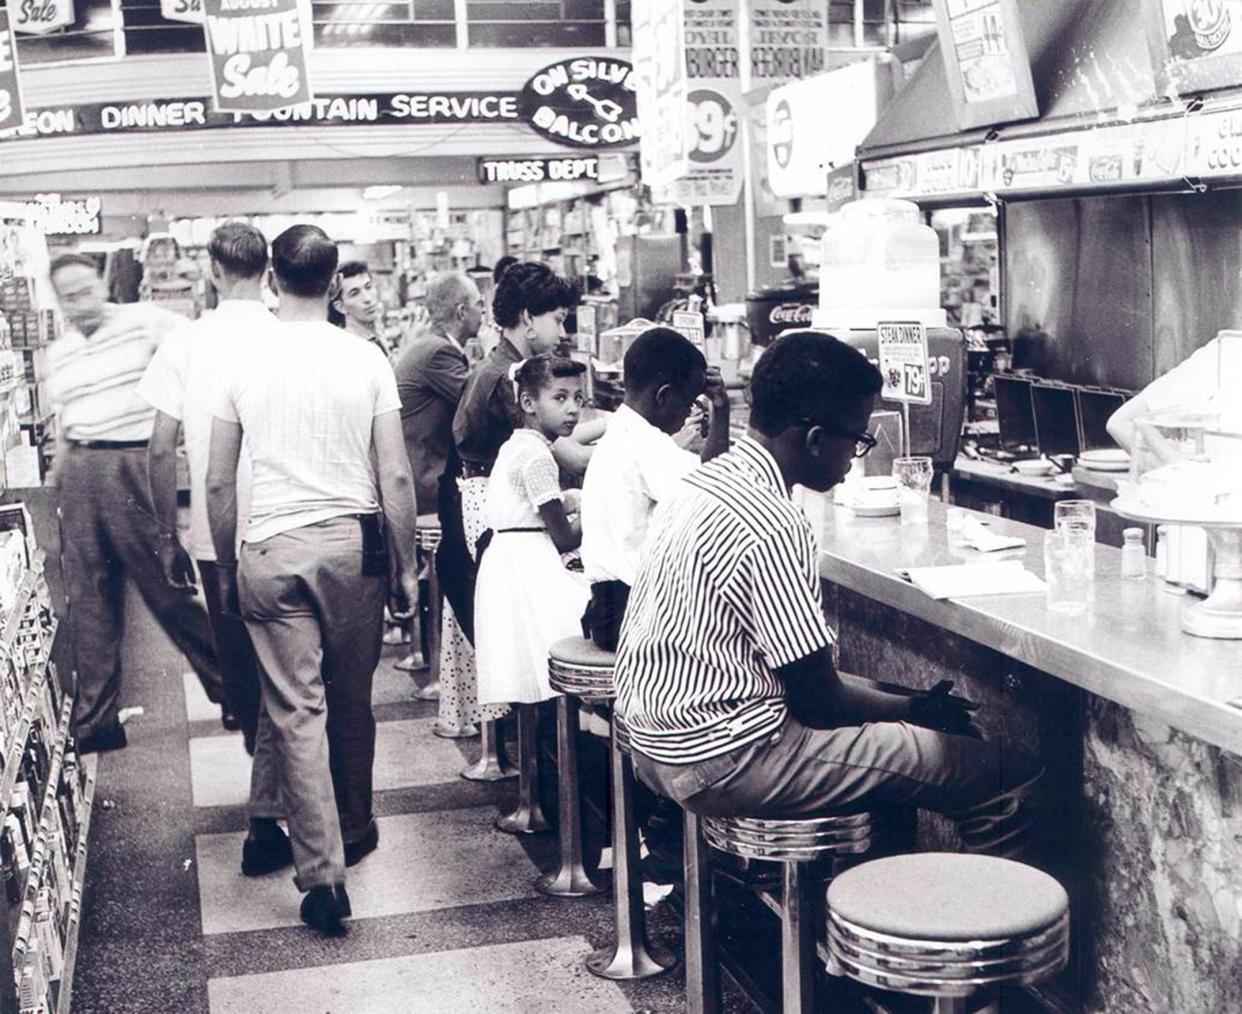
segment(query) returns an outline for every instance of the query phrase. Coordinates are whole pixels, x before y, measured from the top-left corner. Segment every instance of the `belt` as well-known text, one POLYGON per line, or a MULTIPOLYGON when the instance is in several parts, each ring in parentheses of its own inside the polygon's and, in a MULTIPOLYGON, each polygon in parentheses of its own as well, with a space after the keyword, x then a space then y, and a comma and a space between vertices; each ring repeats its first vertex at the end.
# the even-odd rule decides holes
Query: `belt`
POLYGON ((484 478, 489 477, 492 469, 492 465, 479 463, 467 462, 462 462, 462 473, 464 478, 484 478))
POLYGON ((148 447, 148 440, 123 441, 92 440, 80 441, 69 440, 72 447, 79 449, 106 449, 113 450, 144 449, 148 447))

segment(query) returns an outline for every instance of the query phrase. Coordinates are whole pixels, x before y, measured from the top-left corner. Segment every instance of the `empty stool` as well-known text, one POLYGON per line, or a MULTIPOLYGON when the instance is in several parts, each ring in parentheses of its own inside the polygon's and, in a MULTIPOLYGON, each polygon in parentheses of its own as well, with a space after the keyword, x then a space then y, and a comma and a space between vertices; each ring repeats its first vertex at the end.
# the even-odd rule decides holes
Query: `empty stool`
POLYGON ((597 893, 600 889, 590 878, 583 865, 581 811, 578 780, 579 701, 597 703, 609 701, 614 697, 613 674, 614 655, 598 648, 592 641, 580 638, 569 638, 556 642, 549 651, 549 680, 551 687, 562 695, 557 703, 558 790, 560 853, 560 865, 554 873, 543 876, 535 883, 540 893, 560 897, 580 897, 597 893))
POLYGON ((715 958, 710 912, 703 912, 702 905, 711 903, 710 872, 705 866, 705 851, 697 840, 697 824, 708 846, 742 858, 782 863, 782 1010, 788 1014, 814 1011, 815 951, 815 879, 809 867, 822 858, 863 854, 871 845, 872 816, 865 812, 803 819, 763 819, 743 817, 686 817, 687 975, 688 1010, 700 1014, 719 1010, 718 975, 706 962, 715 958), (691 954, 704 963, 700 968, 691 964, 691 954), (699 1006, 693 1006, 697 994, 699 1006))
POLYGON ((845 974, 868 985, 905 994, 933 997, 935 1014, 965 1014, 968 999, 1006 984, 1034 984, 1058 972, 1068 960, 1069 936, 1068 898, 1060 883, 1040 871, 1015 861, 974 854, 924 853, 876 859, 843 873, 828 887, 828 942, 831 958, 845 974))
POLYGON ((613 891, 616 939, 613 947, 603 949, 591 955, 586 962, 588 970, 600 977, 615 980, 642 979, 663 973, 675 964, 675 960, 653 948, 647 937, 641 873, 639 867, 639 845, 633 798, 634 775, 630 753, 629 733, 621 716, 614 707, 610 730, 610 773, 612 808, 613 891))
POLYGON ((532 834, 550 830, 550 825, 543 812, 539 797, 538 776, 538 746, 537 741, 539 705, 522 703, 513 705, 518 717, 518 804, 512 812, 497 817, 494 824, 499 830, 513 834, 532 834))
MULTIPOLYGON (((440 640, 442 601, 435 560, 435 551, 441 542, 441 528, 437 514, 424 514, 417 517, 416 522, 415 544, 427 559, 428 604, 426 636, 423 649, 430 677, 426 686, 414 689, 413 696, 420 700, 434 700, 440 697, 439 673, 440 669, 440 640)), ((413 660, 407 657, 396 664, 397 668, 413 669, 413 660)), ((437 729, 433 729, 439 735, 445 734, 437 729)))

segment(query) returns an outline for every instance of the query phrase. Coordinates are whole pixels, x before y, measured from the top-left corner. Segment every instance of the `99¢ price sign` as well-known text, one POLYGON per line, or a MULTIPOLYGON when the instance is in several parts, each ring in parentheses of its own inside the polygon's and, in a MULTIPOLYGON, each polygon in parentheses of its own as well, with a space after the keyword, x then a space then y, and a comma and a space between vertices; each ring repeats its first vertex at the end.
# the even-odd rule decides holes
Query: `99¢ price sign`
POLYGON ((886 322, 877 324, 879 369, 883 378, 882 399, 910 404, 930 405, 932 401, 926 328, 922 324, 910 322, 886 322))
POLYGON ((711 89, 696 89, 688 95, 688 115, 690 119, 691 161, 701 164, 710 164, 723 158, 731 151, 737 140, 738 130, 738 118, 733 106, 725 96, 711 89))

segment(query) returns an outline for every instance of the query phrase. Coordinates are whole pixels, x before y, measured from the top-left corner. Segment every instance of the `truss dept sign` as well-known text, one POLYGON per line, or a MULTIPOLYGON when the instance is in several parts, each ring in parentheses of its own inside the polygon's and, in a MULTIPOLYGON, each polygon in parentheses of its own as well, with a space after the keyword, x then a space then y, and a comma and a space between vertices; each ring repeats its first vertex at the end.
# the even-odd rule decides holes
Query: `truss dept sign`
POLYGON ((536 132, 558 144, 580 148, 606 148, 635 142, 640 134, 636 102, 636 84, 631 63, 609 58, 582 57, 553 64, 540 70, 525 84, 519 100, 522 115, 536 132))
POLYGON ((491 159, 481 158, 477 160, 477 171, 479 182, 485 184, 524 184, 551 181, 571 181, 588 180, 595 181, 599 179, 599 158, 595 156, 578 157, 511 159, 491 159))
POLYGON ((240 113, 272 112, 308 102, 313 98, 308 72, 307 50, 311 36, 309 3, 301 0, 204 0, 209 57, 214 90, 213 105, 216 111, 240 113))

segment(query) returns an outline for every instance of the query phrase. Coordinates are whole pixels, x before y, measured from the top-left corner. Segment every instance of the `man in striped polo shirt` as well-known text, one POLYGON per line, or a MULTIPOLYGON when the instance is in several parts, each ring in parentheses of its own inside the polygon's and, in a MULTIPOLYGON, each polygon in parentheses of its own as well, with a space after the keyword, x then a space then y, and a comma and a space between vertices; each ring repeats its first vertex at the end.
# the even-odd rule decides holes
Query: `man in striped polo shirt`
POLYGON ((1043 770, 1035 760, 974 737, 969 703, 948 694, 948 684, 926 692, 896 693, 835 670, 831 650, 833 638, 823 616, 815 534, 788 494, 792 484, 826 492, 843 479, 852 459, 875 446, 866 429, 882 377, 860 353, 827 335, 805 330, 780 338, 763 354, 752 376, 750 430, 733 449, 690 474, 656 511, 643 562, 629 601, 616 661, 617 703, 631 732, 637 772, 647 784, 699 814, 797 817, 866 806, 914 806, 940 811, 956 821, 967 848, 1013 854, 1026 848, 1032 819, 1030 798, 1043 770))
POLYGON ((213 702, 224 702, 222 683, 206 613, 190 589, 174 589, 167 583, 161 561, 161 543, 176 539, 176 531, 162 531, 155 517, 146 472, 146 451, 156 412, 136 394, 138 385, 158 345, 184 319, 149 303, 110 305, 94 262, 83 255, 65 254, 52 261, 50 276, 68 326, 64 335, 48 347, 50 399, 58 421, 59 442, 52 481, 60 490, 63 563, 71 607, 71 629, 77 675, 75 730, 82 753, 126 746, 125 733, 119 722, 120 653, 126 577, 132 578, 159 623, 193 666, 213 702))

